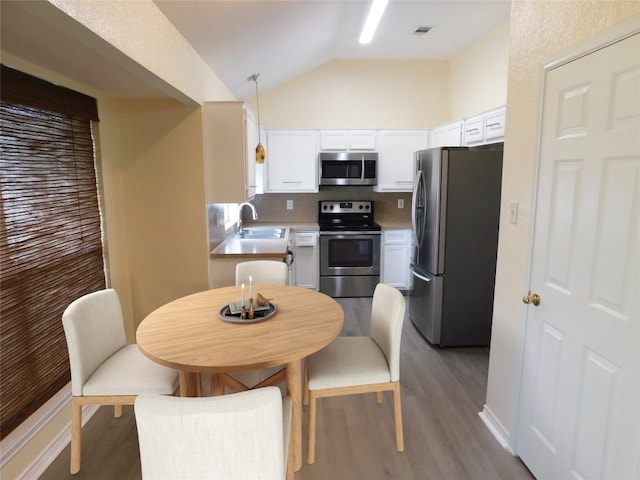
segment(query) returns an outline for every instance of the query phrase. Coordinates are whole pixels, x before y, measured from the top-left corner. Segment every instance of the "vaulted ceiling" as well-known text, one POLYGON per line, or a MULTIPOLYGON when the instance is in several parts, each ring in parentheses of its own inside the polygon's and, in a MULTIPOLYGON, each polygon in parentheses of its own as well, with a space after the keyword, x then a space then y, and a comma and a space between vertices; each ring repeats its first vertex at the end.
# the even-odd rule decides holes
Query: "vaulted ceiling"
POLYGON ((390 0, 371 45, 359 45, 358 39, 371 4, 371 0, 257 0, 205 1, 155 0, 155 3, 236 96, 245 99, 254 95, 255 84, 246 80, 250 74, 259 73, 260 91, 268 90, 334 59, 449 59, 476 41, 489 30, 508 18, 510 14, 510 1, 490 0, 457 1, 407 0, 390 0), (421 26, 432 27, 425 35, 413 34, 421 26))
MULTIPOLYGON (((368 45, 359 45, 358 38, 370 6, 369 0, 153 0, 156 5, 238 99, 250 99, 255 93, 255 84, 247 79, 254 73, 260 73, 258 81, 261 93, 283 84, 333 59, 449 59, 476 41, 494 27, 509 18, 511 1, 501 0, 443 1, 421 0, 390 0, 372 43, 368 45), (422 36, 413 32, 419 27, 431 27, 430 31, 422 36)), ((166 92, 131 73, 133 69, 122 60, 116 62, 108 55, 104 56, 77 40, 68 27, 34 14, 36 1, 18 2, 1 0, 1 40, 3 50, 30 60, 43 67, 115 96, 148 98, 168 96, 166 92)))

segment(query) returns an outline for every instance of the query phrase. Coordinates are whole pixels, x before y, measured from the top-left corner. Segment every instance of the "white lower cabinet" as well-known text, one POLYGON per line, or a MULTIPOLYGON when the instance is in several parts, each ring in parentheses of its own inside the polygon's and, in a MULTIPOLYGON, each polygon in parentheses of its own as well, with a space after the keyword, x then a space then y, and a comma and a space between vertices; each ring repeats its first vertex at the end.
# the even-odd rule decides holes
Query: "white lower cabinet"
POLYGON ((319 231, 294 231, 290 233, 293 237, 292 245, 294 257, 292 267, 292 277, 289 284, 314 290, 319 290, 319 252, 318 248, 319 238, 319 231))
POLYGON ((383 230, 382 235, 381 282, 395 287, 402 290, 407 290, 411 288, 410 262, 411 234, 411 230, 407 229, 405 230, 383 230))

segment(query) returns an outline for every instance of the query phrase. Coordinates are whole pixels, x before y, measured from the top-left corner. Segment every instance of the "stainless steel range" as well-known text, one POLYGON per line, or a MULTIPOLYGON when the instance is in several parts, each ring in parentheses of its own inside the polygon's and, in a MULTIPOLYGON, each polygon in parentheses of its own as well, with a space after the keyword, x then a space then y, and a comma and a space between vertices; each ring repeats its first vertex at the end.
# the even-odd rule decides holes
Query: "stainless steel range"
POLYGON ((374 220, 374 201, 320 201, 318 217, 320 240, 320 291, 333 297, 349 297, 372 296, 376 285, 380 280, 381 227, 374 220))

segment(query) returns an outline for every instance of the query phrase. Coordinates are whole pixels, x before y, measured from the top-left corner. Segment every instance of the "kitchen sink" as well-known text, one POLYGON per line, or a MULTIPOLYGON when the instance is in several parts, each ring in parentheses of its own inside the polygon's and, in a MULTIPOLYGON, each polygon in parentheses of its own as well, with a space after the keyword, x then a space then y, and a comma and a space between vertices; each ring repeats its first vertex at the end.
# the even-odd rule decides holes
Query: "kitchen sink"
POLYGON ((246 227, 241 235, 238 233, 234 235, 235 238, 240 239, 254 240, 263 239, 283 239, 287 228, 273 227, 246 227))

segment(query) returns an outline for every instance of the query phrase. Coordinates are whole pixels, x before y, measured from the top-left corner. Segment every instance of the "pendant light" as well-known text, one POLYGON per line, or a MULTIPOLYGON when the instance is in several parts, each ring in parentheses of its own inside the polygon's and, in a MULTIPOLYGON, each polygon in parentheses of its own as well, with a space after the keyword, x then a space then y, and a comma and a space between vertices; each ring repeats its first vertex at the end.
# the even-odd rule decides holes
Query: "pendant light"
POLYGON ((260 74, 256 73, 248 77, 247 80, 255 82, 256 90, 256 97, 258 133, 258 143, 256 147, 256 163, 260 164, 264 164, 265 160, 266 153, 264 148, 261 143, 260 120, 259 98, 258 93, 258 85, 257 80, 260 74))

